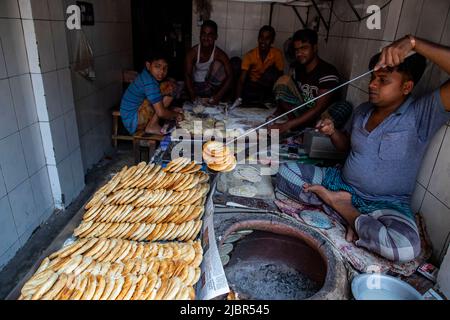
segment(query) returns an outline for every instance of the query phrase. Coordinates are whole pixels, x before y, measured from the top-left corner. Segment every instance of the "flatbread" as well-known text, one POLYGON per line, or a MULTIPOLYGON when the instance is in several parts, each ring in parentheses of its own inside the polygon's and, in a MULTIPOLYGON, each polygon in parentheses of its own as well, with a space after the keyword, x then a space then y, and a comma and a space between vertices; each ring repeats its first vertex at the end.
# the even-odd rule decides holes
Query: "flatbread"
POLYGON ((245 180, 250 182, 255 183, 261 182, 262 178, 259 172, 256 168, 249 166, 244 166, 237 168, 233 173, 233 177, 234 177, 241 180, 245 180))
POLYGON ((256 196, 257 192, 258 192, 257 188, 251 185, 243 185, 234 187, 228 189, 228 192, 232 195, 242 197, 252 198, 252 197, 256 196))

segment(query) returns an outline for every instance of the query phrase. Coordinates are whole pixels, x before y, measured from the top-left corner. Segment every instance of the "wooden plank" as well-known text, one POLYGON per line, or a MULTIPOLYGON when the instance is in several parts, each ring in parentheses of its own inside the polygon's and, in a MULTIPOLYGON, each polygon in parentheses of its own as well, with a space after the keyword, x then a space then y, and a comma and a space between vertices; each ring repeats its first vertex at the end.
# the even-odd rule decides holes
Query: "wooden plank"
POLYGON ((122 140, 126 140, 131 141, 133 140, 133 136, 128 136, 120 135, 114 136, 116 135, 112 135, 112 139, 122 140))

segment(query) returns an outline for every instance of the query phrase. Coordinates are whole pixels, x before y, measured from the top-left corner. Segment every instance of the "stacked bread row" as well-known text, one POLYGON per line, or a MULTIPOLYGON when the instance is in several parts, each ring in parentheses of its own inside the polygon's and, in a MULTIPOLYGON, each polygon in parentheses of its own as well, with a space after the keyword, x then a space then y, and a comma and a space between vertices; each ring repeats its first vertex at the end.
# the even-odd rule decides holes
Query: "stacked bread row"
MULTIPOLYGON (((166 191, 179 192, 188 191, 197 188, 201 188, 203 184, 208 182, 209 177, 206 173, 192 170, 184 171, 183 167, 173 167, 173 163, 183 158, 180 158, 168 164, 166 168, 162 169, 159 165, 151 164, 148 165, 144 162, 129 168, 126 166, 106 184, 96 192, 92 198, 85 207, 87 209, 99 204, 134 204, 142 206, 155 206, 163 202, 163 195, 167 196, 170 193, 162 193, 162 190, 166 191), (146 204, 140 201, 136 201, 139 197, 148 199, 149 191, 154 195, 159 195, 158 199, 153 197, 153 201, 146 204)), ((180 194, 176 193, 179 197, 176 203, 193 203, 198 200, 192 197, 194 193, 186 193, 180 194)))
POLYGON ((195 291, 193 287, 200 277, 200 266, 203 256, 203 252, 199 241, 183 243, 172 242, 163 244, 157 243, 142 243, 117 239, 103 239, 94 238, 79 240, 44 259, 37 271, 22 288, 20 299, 29 300, 124 300, 195 299, 195 291))
POLYGON ((80 238, 89 238, 93 237, 114 238, 141 241, 185 241, 194 240, 198 235, 202 226, 201 220, 204 210, 204 203, 209 190, 208 175, 202 172, 198 172, 199 166, 185 158, 179 158, 170 163, 163 170, 159 165, 141 163, 131 168, 124 168, 103 187, 99 189, 86 206, 87 210, 79 227, 75 229, 74 235, 80 238))
POLYGON ((23 286, 21 299, 63 299, 109 300, 132 299, 142 300, 165 299, 195 299, 195 292, 193 288, 200 278, 200 265, 204 254, 199 241, 194 242, 201 230, 205 199, 209 190, 208 175, 198 171, 201 167, 186 159, 180 158, 170 163, 164 170, 158 165, 142 163, 129 168, 125 167, 106 184, 97 191, 85 207, 86 211, 82 222, 74 231, 77 241, 46 258, 32 278, 23 286), (149 241, 176 241, 163 244, 149 241))

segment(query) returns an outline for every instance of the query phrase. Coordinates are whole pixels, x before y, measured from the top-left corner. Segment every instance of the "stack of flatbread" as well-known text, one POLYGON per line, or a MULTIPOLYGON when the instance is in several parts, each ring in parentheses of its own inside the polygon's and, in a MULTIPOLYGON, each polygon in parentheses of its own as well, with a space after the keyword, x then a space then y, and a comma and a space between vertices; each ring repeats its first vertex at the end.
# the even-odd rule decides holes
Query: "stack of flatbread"
POLYGON ((203 147, 203 158, 206 163, 210 169, 219 172, 229 172, 235 169, 237 163, 236 159, 227 146, 226 146, 219 142, 215 141, 210 141, 205 143, 203 147))
POLYGON ((195 292, 193 288, 200 278, 200 265, 204 256, 199 240, 194 242, 201 231, 205 200, 209 189, 209 175, 199 171, 201 167, 185 158, 178 158, 170 163, 163 169, 158 165, 142 163, 129 168, 125 167, 106 184, 97 191, 85 207, 86 211, 80 224, 73 233, 79 240, 46 258, 33 276, 23 287, 20 299, 121 300, 195 299, 195 292), (149 241, 164 241, 168 243, 149 242, 149 241))
POLYGON ((198 170, 202 167, 186 158, 179 158, 169 163, 164 169, 157 165, 142 163, 130 168, 125 167, 104 186, 98 190, 86 206, 86 212, 79 227, 75 229, 74 235, 80 238, 90 238, 94 237, 122 239, 140 241, 185 241, 194 240, 198 235, 202 226, 201 218, 204 212, 204 205, 207 193, 209 192, 208 175, 198 170))
MULTIPOLYGON (((108 202, 115 202, 130 203, 133 197, 139 196, 137 192, 163 190, 167 190, 179 192, 186 191, 199 187, 208 182, 209 178, 207 174, 199 171, 201 166, 184 158, 178 158, 170 163, 164 170, 159 165, 151 164, 148 165, 144 162, 129 168, 126 166, 106 184, 96 192, 85 208, 88 209, 97 204, 105 202, 109 196, 108 202), (113 193, 117 198, 112 198, 113 193)), ((188 201, 191 199, 184 199, 188 201)))
POLYGON ((193 287, 200 277, 200 265, 203 255, 202 247, 199 241, 183 243, 172 242, 163 244, 155 243, 143 243, 113 239, 81 239, 51 255, 43 261, 37 271, 22 288, 20 299, 27 300, 155 300, 165 299, 170 300, 176 299, 185 300, 195 299, 195 291, 193 287))

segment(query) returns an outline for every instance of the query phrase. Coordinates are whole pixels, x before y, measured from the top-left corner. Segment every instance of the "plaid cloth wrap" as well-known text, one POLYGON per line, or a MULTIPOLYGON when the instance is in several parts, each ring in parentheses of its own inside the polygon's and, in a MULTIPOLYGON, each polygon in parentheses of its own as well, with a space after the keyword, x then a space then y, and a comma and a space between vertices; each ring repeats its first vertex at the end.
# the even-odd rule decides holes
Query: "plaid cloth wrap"
POLYGON ((196 94, 201 97, 211 97, 215 94, 218 89, 226 79, 227 76, 224 65, 219 61, 215 60, 211 65, 207 75, 204 82, 194 82, 194 90, 196 94))
MULTIPOLYGON (((297 107, 311 100, 299 90, 291 76, 286 75, 279 78, 274 86, 273 90, 276 101, 283 101, 293 106, 292 108, 297 107)), ((339 129, 343 127, 350 118, 353 111, 353 105, 346 101, 337 101, 329 106, 323 115, 333 120, 335 127, 339 129)), ((307 111, 315 106, 315 102, 312 102, 293 112, 295 117, 299 117, 307 111)))
POLYGON ((325 205, 315 194, 303 192, 304 183, 322 185, 332 191, 345 191, 352 194, 352 203, 362 214, 355 220, 355 229, 359 239, 355 244, 378 254, 387 259, 398 262, 407 262, 415 259, 420 254, 421 248, 419 232, 408 204, 397 202, 377 202, 367 201, 356 195, 352 187, 343 181, 340 170, 336 168, 323 168, 295 163, 289 163, 280 167, 279 173, 277 177, 277 189, 300 202, 312 205, 325 205))

